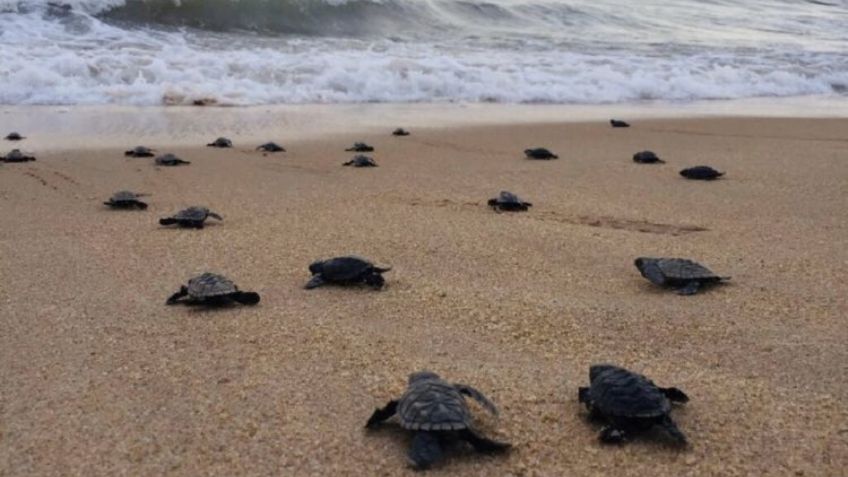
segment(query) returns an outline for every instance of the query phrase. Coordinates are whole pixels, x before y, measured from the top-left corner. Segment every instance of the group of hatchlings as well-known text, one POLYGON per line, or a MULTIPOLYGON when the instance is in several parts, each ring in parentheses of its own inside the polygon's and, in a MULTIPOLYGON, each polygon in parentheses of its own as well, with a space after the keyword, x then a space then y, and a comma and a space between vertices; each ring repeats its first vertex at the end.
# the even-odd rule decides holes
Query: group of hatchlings
MULTIPOLYGON (((409 376, 407 389, 402 396, 375 410, 365 425, 366 429, 374 429, 395 415, 401 427, 413 433, 408 455, 410 465, 418 469, 424 469, 441 460, 447 447, 466 442, 476 451, 484 453, 500 453, 510 448, 511 444, 487 438, 473 428, 471 413, 464 397, 471 397, 493 414, 498 415, 497 407, 481 392, 469 385, 450 383, 431 371, 419 371, 409 376)), ((656 427, 663 430, 674 443, 686 445, 686 438, 669 416, 674 403, 687 403, 688 396, 676 387, 660 388, 643 375, 609 364, 597 364, 589 368, 589 386, 579 388, 577 399, 588 408, 590 419, 605 422, 598 439, 606 443, 621 443, 631 435, 656 427)), ((642 276, 654 284, 674 289, 681 295, 693 295, 706 285, 719 283, 727 279, 688 259, 639 257, 634 263, 642 276)), ((191 279, 165 301, 167 305, 224 306, 236 304, 255 305, 260 301, 259 293, 240 290, 232 280, 219 274, 204 273, 191 279)), ((366 285, 379 290, 386 284, 382 274, 391 270, 357 256, 341 256, 313 262, 308 268, 312 276, 304 288, 313 289, 327 284, 346 285, 366 285)), ((221 216, 205 207, 193 206, 159 220, 160 224, 202 229, 207 218, 223 220, 221 216)), ((532 204, 507 191, 501 191, 498 196, 489 200, 487 205, 498 211, 526 211, 532 204)), ((147 194, 119 191, 104 203, 110 207, 126 209, 147 209, 148 205, 140 199, 147 194)), ((713 180, 723 175, 706 165, 682 170, 680 174, 689 179, 713 180)), ((524 150, 526 158, 540 160, 558 159, 557 155, 543 147, 524 150)), ((358 167, 373 167, 377 165, 371 157, 359 154, 342 165, 358 167)), ((191 163, 169 153, 156 158, 156 165, 171 166, 191 163)), ((664 163, 652 151, 643 151, 633 155, 636 163, 664 163)), ((140 146, 124 153, 133 157, 155 157, 154 150, 140 146)), ((7 162, 36 160, 16 150, 0 159, 7 162)), ((346 150, 360 153, 375 151, 372 146, 358 142, 346 150)), ((266 143, 256 148, 265 152, 281 152, 286 150, 274 143, 266 143)), ((207 146, 225 148, 233 147, 230 139, 218 138, 207 146)), ((625 121, 611 120, 612 127, 630 127, 625 121)), ((409 131, 397 128, 392 135, 407 136, 409 131)), ((5 137, 10 140, 24 139, 17 132, 5 137)))

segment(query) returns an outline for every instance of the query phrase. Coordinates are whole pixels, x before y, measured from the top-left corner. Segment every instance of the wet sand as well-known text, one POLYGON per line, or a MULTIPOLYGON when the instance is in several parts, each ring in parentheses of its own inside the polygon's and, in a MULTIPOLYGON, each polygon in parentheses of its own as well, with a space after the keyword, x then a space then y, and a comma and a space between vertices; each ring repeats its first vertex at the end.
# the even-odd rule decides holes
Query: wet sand
MULTIPOLYGON (((361 428, 374 408, 403 393, 407 373, 424 368, 480 388, 502 409, 497 421, 473 406, 486 433, 516 445, 509 455, 495 458, 457 452, 430 474, 447 476, 666 475, 841 475, 848 464, 848 331, 843 320, 848 310, 848 119, 704 118, 635 120, 632 129, 612 129, 602 121, 413 129, 410 138, 390 137, 394 123, 374 124, 362 132, 280 139, 290 152, 266 155, 251 150, 260 142, 232 135, 235 150, 188 147, 180 140, 143 143, 193 162, 189 167, 157 168, 150 159, 125 159, 122 151, 138 144, 113 145, 94 137, 88 146, 39 150, 37 136, 16 146, 38 155, 38 162, 0 165, 2 285, 0 289, 0 475, 413 475, 404 465, 408 437, 391 425, 372 433, 361 428), (577 398, 577 388, 587 383, 590 363, 615 362, 688 392, 692 401, 672 414, 692 445, 679 451, 655 435, 618 447, 603 447, 577 398), (733 280, 694 297, 681 297, 648 284, 632 266, 635 256, 688 256, 733 280), (331 288, 304 291, 310 261, 351 252, 392 268, 385 291, 331 288), (259 306, 206 310, 164 306, 165 299, 190 277, 206 270, 223 273, 263 297, 259 306), (159 228, 157 219, 188 205, 207 205, 225 218, 201 231, 159 228), (149 193, 147 211, 110 211, 100 204, 119 188, 149 193), (494 214, 484 203, 504 188, 535 204, 527 214, 494 214), (372 143, 380 168, 364 169, 340 167, 354 139, 372 143), (680 168, 704 163, 728 172, 725 179, 709 183, 686 181, 676 174, 680 168), (558 161, 526 161, 520 151, 530 146, 546 146, 561 155, 558 161), (634 165, 632 153, 651 148, 669 163, 662 165, 634 165)), ((177 131, 191 131, 191 124, 171 124, 177 131)))

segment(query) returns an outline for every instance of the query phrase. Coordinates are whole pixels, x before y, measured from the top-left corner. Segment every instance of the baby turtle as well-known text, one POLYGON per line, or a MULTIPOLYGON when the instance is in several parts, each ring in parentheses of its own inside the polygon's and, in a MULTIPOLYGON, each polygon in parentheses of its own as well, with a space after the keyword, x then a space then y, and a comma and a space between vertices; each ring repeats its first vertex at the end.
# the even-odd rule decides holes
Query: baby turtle
POLYGON ((690 168, 684 169, 680 171, 680 175, 688 179, 697 180, 714 180, 724 175, 724 173, 716 170, 708 166, 696 166, 690 168))
POLYGON ((351 152, 373 152, 375 148, 365 143, 360 142, 356 142, 352 147, 345 149, 345 151, 351 152))
POLYGON ((146 157, 154 157, 154 150, 143 146, 137 146, 131 150, 125 151, 125 156, 133 157, 137 158, 146 157))
POLYGON ((592 418, 604 420, 608 424, 600 431, 599 438, 603 443, 619 443, 625 440, 628 434, 648 430, 655 426, 662 427, 678 444, 686 444, 686 438, 669 416, 673 403, 684 403, 689 400, 688 396, 678 388, 659 388, 649 379, 644 376, 613 365, 599 364, 590 366, 590 387, 579 387, 578 394, 579 402, 584 403, 589 411, 592 418))
POLYGON ((530 159, 545 160, 558 159, 558 156, 549 150, 545 148, 535 148, 531 149, 525 149, 524 152, 527 158, 530 159))
POLYGON ((183 160, 171 153, 167 153, 161 156, 155 158, 155 165, 166 166, 170 166, 187 165, 192 162, 183 160))
POLYGON ((17 141, 25 139, 26 138, 17 132, 11 132, 3 139, 11 141, 17 141))
POLYGON ((653 151, 645 151, 637 152, 632 158, 634 162, 644 164, 661 163, 665 163, 665 161, 659 158, 653 151))
POLYGON ((366 424, 366 428, 373 429, 396 414, 401 427, 414 433, 411 445, 407 455, 410 465, 417 469, 425 469, 443 458, 444 445, 460 441, 468 442, 477 452, 490 453, 502 452, 510 448, 511 444, 492 440, 478 433, 472 426, 472 416, 463 395, 468 396, 478 401, 483 407, 494 415, 498 413, 496 406, 475 388, 464 384, 452 384, 442 379, 435 373, 427 371, 419 371, 409 376, 407 389, 400 399, 389 401, 385 407, 376 409, 366 424))
POLYGON ((0 156, 0 161, 7 162, 22 162, 35 161, 36 159, 35 157, 26 155, 19 150, 21 149, 13 149, 5 156, 0 156))
POLYGON ((176 224, 182 227, 191 227, 200 229, 204 227, 204 222, 210 217, 219 220, 224 220, 221 216, 211 211, 205 207, 193 206, 178 212, 170 217, 160 219, 159 223, 164 226, 176 224))
POLYGON ((410 132, 402 128, 396 128, 392 133, 392 135, 397 136, 409 136, 410 132))
POLYGON ((344 166, 365 167, 378 167, 377 163, 371 157, 363 155, 356 155, 350 160, 342 164, 344 166))
POLYGON ((628 123, 624 121, 615 119, 610 119, 610 123, 613 128, 625 128, 630 127, 629 123, 628 123))
POLYGON ((679 258, 658 258, 640 257, 635 260, 635 265, 643 276, 656 285, 673 288, 681 295, 692 295, 698 292, 702 286, 716 284, 729 279, 729 277, 720 277, 705 267, 691 260, 679 258))
POLYGON ((527 202, 525 202, 520 199, 513 193, 506 191, 501 191, 498 197, 488 200, 488 205, 494 209, 500 211, 526 211, 534 204, 527 202))
POLYGON ((321 261, 316 261, 309 265, 309 270, 313 275, 309 282, 305 285, 305 289, 312 289, 330 283, 344 285, 364 283, 376 289, 381 289, 385 282, 381 274, 390 271, 392 268, 382 268, 376 267, 370 262, 362 258, 354 256, 343 256, 321 261))
POLYGON ((270 153, 275 152, 285 152, 286 150, 281 146, 273 142, 268 142, 257 147, 256 149, 259 150, 270 153))
POLYGON ((137 199, 149 194, 137 193, 129 191, 123 190, 114 193, 108 201, 104 202, 104 204, 113 208, 126 209, 131 209, 135 208, 143 210, 148 208, 148 204, 137 199))
POLYGON ((223 137, 218 137, 214 142, 206 144, 208 147, 225 148, 229 148, 233 147, 231 140, 223 137))
POLYGON ((170 296, 166 301, 167 305, 183 304, 188 305, 222 306, 237 303, 248 305, 255 305, 261 300, 258 293, 240 291, 232 281, 224 276, 207 272, 189 280, 187 286, 181 286, 179 291, 170 296))

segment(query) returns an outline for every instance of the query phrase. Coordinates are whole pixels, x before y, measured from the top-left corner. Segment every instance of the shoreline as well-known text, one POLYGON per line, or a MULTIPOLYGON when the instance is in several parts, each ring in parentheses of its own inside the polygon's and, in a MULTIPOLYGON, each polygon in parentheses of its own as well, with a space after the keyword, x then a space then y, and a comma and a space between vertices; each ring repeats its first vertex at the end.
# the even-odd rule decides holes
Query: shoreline
POLYGON ((672 119, 726 118, 848 118, 848 97, 761 98, 673 103, 664 102, 603 105, 548 105, 461 103, 400 103, 277 105, 232 107, 202 106, 135 106, 113 105, 79 106, 0 106, 0 132, 18 131, 31 137, 24 145, 35 150, 105 149, 115 147, 129 147, 142 143, 186 147, 204 144, 219 136, 260 143, 270 140, 281 142, 312 140, 335 135, 378 134, 399 127, 410 129, 431 129, 536 124, 541 125, 603 121, 616 118, 632 121, 672 119))

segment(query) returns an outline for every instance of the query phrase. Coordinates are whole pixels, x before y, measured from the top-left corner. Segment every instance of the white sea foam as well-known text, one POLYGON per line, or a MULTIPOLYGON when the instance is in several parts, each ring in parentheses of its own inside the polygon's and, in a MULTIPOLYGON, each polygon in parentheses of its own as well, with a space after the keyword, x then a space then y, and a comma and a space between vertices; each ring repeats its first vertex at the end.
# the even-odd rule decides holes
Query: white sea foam
MULTIPOLYGON (((184 27, 185 8, 201 8, 196 0, 184 0, 180 6, 158 0, 157 7, 168 6, 167 15, 148 10, 150 5, 113 0, 69 0, 74 12, 48 11, 46 2, 0 1, 0 36, 0 104, 189 104, 199 99, 237 105, 280 103, 493 101, 498 102, 609 103, 657 99, 674 101, 844 93, 848 80, 848 34, 835 23, 848 16, 847 7, 807 4, 804 16, 781 0, 755 0, 738 3, 715 1, 710 8, 693 0, 671 1, 665 17, 647 7, 615 13, 613 1, 573 2, 500 0, 496 3, 447 0, 427 1, 325 0, 308 15, 336 15, 338 7, 347 9, 334 19, 367 14, 372 32, 339 35, 332 25, 327 35, 287 35, 287 21, 264 23, 253 32, 240 29, 184 27), (709 21, 697 25, 675 26, 673 21, 686 8, 700 8, 709 21), (396 13, 424 15, 429 22, 417 30, 395 28, 415 18, 396 19, 396 13), (821 29, 814 35, 793 33, 804 25, 821 29), (737 18, 746 9, 762 12, 760 18, 737 18), (552 25, 565 25, 569 28, 549 31, 552 25), (724 25, 707 31, 707 24, 724 25)), ((258 8, 268 2, 221 1, 206 4, 226 9, 233 4, 258 8)), ((304 0, 288 0, 273 7, 287 9, 304 0)), ((203 11, 209 23, 226 18, 203 11)), ((244 12, 239 23, 256 17, 256 12, 244 12)), ((358 32, 361 28, 348 25, 340 28, 358 32)))

